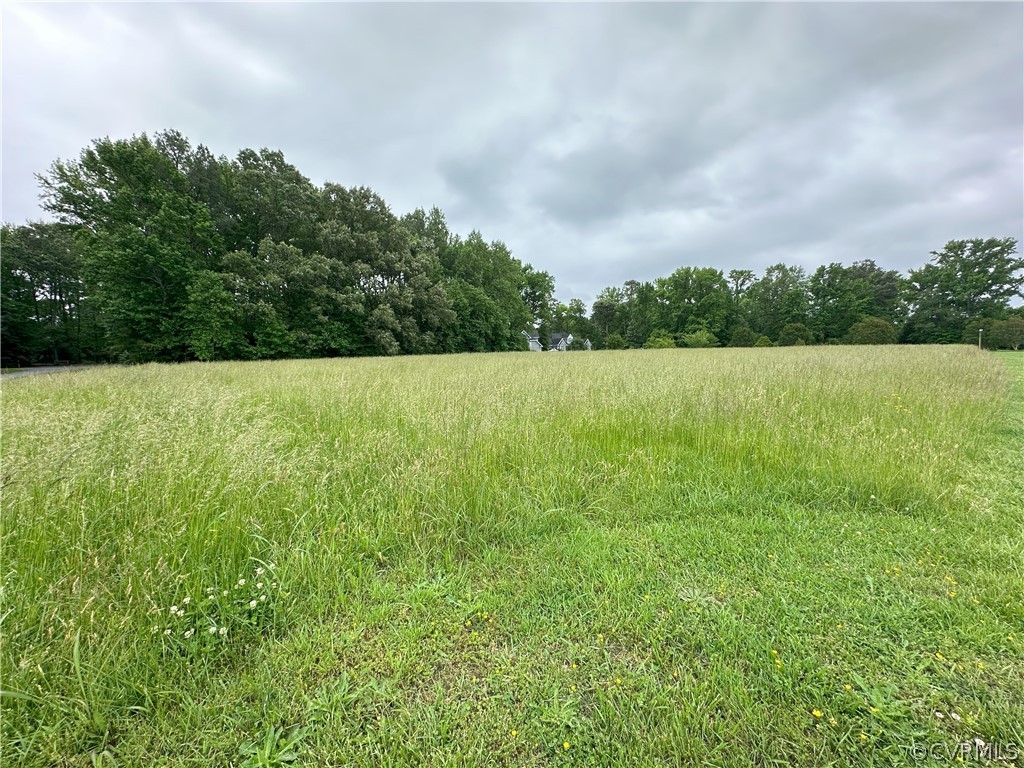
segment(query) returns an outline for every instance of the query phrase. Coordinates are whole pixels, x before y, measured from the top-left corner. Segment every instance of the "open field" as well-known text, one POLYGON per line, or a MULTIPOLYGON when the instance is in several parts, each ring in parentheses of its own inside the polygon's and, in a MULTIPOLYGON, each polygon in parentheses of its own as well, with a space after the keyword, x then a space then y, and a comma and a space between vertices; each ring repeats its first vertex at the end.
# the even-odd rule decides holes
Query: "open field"
POLYGON ((982 353, 967 347, 798 347, 760 350, 667 350, 554 355, 517 354, 108 368, 13 381, 3 388, 2 656, 4 765, 681 765, 906 765, 913 743, 948 748, 977 737, 992 745, 1024 744, 1024 355, 982 353))

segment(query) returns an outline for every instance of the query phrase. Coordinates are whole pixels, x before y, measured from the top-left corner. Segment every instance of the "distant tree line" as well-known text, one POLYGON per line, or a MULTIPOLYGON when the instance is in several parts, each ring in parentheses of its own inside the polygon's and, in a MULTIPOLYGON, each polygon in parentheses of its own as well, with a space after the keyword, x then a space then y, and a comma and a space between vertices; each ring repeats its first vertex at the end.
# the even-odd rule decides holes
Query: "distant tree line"
POLYGON ((1024 345, 1024 310, 1009 306, 1024 284, 1024 264, 1013 238, 951 241, 922 267, 905 276, 869 261, 822 266, 809 276, 799 267, 776 264, 757 277, 753 271, 684 267, 652 282, 631 281, 601 290, 589 313, 581 300, 558 303, 552 275, 516 260, 501 241, 487 242, 476 230, 464 238, 452 233, 438 208, 397 217, 373 190, 327 183, 316 187, 277 151, 244 149, 230 160, 169 131, 122 140, 98 139, 74 161, 58 161, 40 178, 44 207, 57 221, 3 226, 0 236, 0 348, 5 366, 58 361, 136 362, 444 353, 525 349, 523 330, 537 328, 544 343, 552 331, 567 331, 599 348, 755 346, 831 343, 977 343, 979 328, 986 347, 1017 349, 1024 345))
POLYGON ((105 361, 128 362, 343 356, 514 350, 525 347, 521 331, 534 325, 554 302, 552 276, 516 260, 501 241, 488 242, 475 230, 465 239, 450 232, 441 210, 417 210, 399 219, 371 189, 312 184, 277 151, 244 149, 233 159, 218 157, 174 131, 122 140, 98 139, 73 162, 57 162, 40 179, 45 207, 57 221, 2 227, 2 342, 4 365, 52 361, 105 361))
POLYGON ((733 270, 726 274, 715 268, 684 267, 652 282, 627 281, 622 287, 607 287, 598 294, 589 319, 566 311, 566 322, 574 334, 588 335, 596 345, 606 348, 639 347, 781 346, 815 344, 978 343, 980 328, 984 347, 1018 349, 1024 345, 1024 307, 1011 307, 1012 298, 1020 298, 1024 279, 1024 260, 1018 257, 1015 239, 952 240, 923 266, 904 275, 866 260, 847 266, 837 263, 821 266, 809 275, 800 267, 776 263, 759 276, 749 270, 733 270))

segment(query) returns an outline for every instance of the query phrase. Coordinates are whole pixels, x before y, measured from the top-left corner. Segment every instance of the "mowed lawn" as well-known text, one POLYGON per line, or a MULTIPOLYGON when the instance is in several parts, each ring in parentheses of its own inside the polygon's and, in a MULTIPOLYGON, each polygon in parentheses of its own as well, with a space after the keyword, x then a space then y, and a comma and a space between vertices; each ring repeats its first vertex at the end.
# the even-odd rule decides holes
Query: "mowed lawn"
POLYGON ((922 745, 950 765, 956 745, 976 738, 1005 752, 1024 737, 1024 354, 991 355, 968 347, 820 347, 488 355, 106 368, 13 381, 3 385, 2 653, 3 765, 624 766, 907 765, 922 745))

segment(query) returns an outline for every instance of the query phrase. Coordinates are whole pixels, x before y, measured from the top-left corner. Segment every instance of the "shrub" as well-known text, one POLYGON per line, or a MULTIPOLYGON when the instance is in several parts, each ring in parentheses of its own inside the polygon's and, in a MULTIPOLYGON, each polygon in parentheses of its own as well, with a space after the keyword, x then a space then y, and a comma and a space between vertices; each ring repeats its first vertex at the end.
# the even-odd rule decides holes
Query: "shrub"
POLYGON ((755 347, 769 347, 773 346, 771 339, 765 335, 760 335, 756 340, 754 344, 755 347))
POLYGON ((733 347, 751 347, 755 345, 757 337, 746 323, 740 323, 732 327, 728 346, 733 347))
POLYGON ((796 345, 799 339, 805 344, 813 340, 813 333, 804 323, 789 323, 783 327, 778 339, 778 346, 791 346, 796 345))
POLYGON ((611 333, 606 339, 604 345, 605 349, 614 350, 625 348, 625 340, 619 333, 611 333))
POLYGON ((894 344, 896 340, 896 330, 893 324, 879 317, 866 317, 851 326, 845 338, 845 343, 857 345, 872 344, 894 344))
POLYGON ((664 330, 657 330, 652 332, 643 346, 646 349, 651 349, 674 348, 676 344, 671 334, 664 330))
POLYGON ((1024 318, 1018 317, 1011 317, 1005 320, 998 321, 993 325, 990 335, 990 344, 992 348, 1006 348, 1018 350, 1024 345, 1024 318))
POLYGON ((684 345, 688 348, 706 348, 718 346, 718 339, 712 332, 702 329, 682 335, 681 339, 684 345))

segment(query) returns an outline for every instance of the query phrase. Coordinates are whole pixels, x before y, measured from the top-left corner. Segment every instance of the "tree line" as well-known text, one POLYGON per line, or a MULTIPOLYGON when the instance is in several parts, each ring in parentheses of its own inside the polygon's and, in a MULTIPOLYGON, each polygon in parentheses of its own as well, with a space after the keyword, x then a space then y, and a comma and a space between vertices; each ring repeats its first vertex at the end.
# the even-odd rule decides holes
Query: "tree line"
POLYGON ((525 349, 523 330, 538 329, 543 343, 552 331, 567 331, 599 348, 836 343, 976 343, 979 327, 987 346, 1014 348, 1024 345, 1024 313, 1009 304, 1021 292, 1024 266, 1012 238, 954 241, 906 276, 868 261, 824 266, 809 275, 800 268, 778 263, 757 277, 753 271, 684 267, 652 282, 631 281, 601 290, 589 313, 582 301, 557 302, 553 276, 515 258, 501 241, 487 241, 477 230, 464 237, 451 232, 440 209, 418 209, 399 218, 372 189, 313 184, 277 151, 245 149, 229 160, 173 131, 121 140, 97 139, 73 161, 59 161, 39 177, 44 207, 56 220, 3 226, 0 236, 0 348, 5 366, 45 362, 132 362, 480 352, 525 349))
POLYGON ((520 349, 522 330, 533 323, 535 304, 551 305, 555 283, 549 274, 517 261, 501 241, 486 241, 478 231, 464 238, 450 232, 441 210, 417 210, 399 219, 372 189, 313 184, 277 151, 244 149, 233 159, 215 156, 203 145, 195 147, 180 133, 170 131, 123 140, 98 139, 73 162, 57 162, 40 178, 44 207, 57 221, 3 227, 3 356, 6 363, 46 360, 135 362, 407 354, 520 349))
POLYGON ((1024 307, 1011 307, 1024 285, 1024 259, 1019 258, 1014 238, 954 240, 932 254, 929 262, 905 275, 865 259, 850 265, 830 263, 809 274, 802 268, 781 263, 768 267, 759 277, 751 270, 731 270, 727 274, 715 268, 681 267, 670 275, 650 282, 627 281, 622 287, 607 287, 598 294, 589 319, 571 311, 566 317, 574 333, 588 335, 604 348, 640 347, 781 346, 811 344, 915 344, 978 343, 980 330, 984 347, 1018 349, 1024 345, 1024 307))

